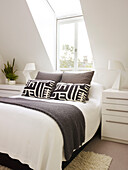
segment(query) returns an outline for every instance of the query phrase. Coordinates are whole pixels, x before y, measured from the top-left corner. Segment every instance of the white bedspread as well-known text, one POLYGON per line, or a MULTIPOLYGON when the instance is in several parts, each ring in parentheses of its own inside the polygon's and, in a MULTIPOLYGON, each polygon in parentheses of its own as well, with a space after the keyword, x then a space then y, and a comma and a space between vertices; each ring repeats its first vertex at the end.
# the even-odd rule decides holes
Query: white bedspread
MULTIPOLYGON (((6 104, 0 103, 0 152, 6 153, 11 157, 19 160, 23 163, 28 164, 32 169, 37 170, 61 170, 61 164, 64 159, 63 150, 63 138, 60 130, 56 122, 51 118, 47 115, 35 110, 27 109, 23 107, 6 104)), ((99 125, 100 121, 100 100, 102 87, 96 84, 90 88, 89 100, 86 104, 78 102, 60 101, 52 100, 45 100, 51 102, 58 102, 70 104, 77 106, 82 112, 85 118, 86 125, 85 134, 85 142, 89 141, 95 133, 99 125)), ((34 100, 38 100, 40 99, 30 98, 28 99, 34 100)))

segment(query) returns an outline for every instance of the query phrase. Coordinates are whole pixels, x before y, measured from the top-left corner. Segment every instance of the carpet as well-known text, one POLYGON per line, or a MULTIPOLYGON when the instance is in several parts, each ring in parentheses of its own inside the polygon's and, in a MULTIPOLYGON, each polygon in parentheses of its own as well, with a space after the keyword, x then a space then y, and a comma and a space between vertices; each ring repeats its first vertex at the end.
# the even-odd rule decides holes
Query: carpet
MULTIPOLYGON (((103 155, 105 154, 100 154, 92 152, 87 152, 83 151, 79 153, 77 157, 73 159, 73 161, 63 170, 108 170, 111 162, 112 160, 113 159, 109 156, 103 155)), ((3 166, 0 166, 0 170, 12 170, 8 168, 3 166)))
POLYGON ((80 154, 76 157, 74 159, 64 170, 108 170, 111 162, 112 160, 113 159, 109 156, 103 155, 105 154, 100 154, 92 152, 87 152, 84 151, 80 152, 80 154))

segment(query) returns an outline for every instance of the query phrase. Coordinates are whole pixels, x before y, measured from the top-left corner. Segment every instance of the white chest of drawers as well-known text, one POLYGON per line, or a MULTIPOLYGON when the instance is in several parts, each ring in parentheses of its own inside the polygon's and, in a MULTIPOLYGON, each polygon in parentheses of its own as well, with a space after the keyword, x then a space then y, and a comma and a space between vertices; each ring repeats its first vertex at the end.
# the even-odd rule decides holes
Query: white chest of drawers
POLYGON ((124 90, 124 91, 119 90, 107 89, 108 90, 104 90, 102 96, 102 120, 101 135, 101 139, 109 140, 117 142, 124 143, 128 144, 128 90, 124 90))
POLYGON ((9 85, 5 84, 0 84, 0 97, 7 97, 11 96, 20 95, 21 94, 24 87, 24 84, 9 85))

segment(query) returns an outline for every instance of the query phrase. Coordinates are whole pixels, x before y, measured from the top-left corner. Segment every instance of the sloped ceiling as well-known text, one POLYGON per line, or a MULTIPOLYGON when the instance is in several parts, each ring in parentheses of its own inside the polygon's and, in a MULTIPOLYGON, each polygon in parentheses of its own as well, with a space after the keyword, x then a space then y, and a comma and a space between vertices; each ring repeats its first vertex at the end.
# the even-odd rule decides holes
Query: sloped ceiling
POLYGON ((91 0, 80 0, 84 16, 87 29, 91 46, 95 62, 96 69, 97 68, 106 68, 107 70, 107 64, 109 59, 119 60, 123 63, 125 67, 128 67, 128 1, 126 0, 117 0, 119 1, 113 0, 95 0, 97 1, 91 0))
MULTIPOLYGON (((123 63, 125 67, 128 67, 128 24, 127 20, 128 16, 128 9, 127 11, 128 4, 128 0, 117 0, 119 1, 113 0, 114 1, 108 0, 96 0, 98 1, 90 0, 80 0, 82 9, 84 16, 87 29, 92 50, 95 62, 96 69, 102 68, 107 70, 108 59, 114 59, 119 60, 123 63)), ((5 61, 9 60, 11 61, 15 56, 16 60, 16 65, 18 70, 22 72, 26 63, 31 62, 35 62, 38 70, 48 71, 52 71, 53 69, 51 62, 47 53, 44 46, 32 17, 29 10, 25 0, 0 0, 0 53, 5 61)), ((107 81, 108 82, 110 74, 107 73, 105 85, 107 81)), ((102 70, 102 77, 106 75, 104 73, 102 70)), ((19 81, 22 81, 22 75, 19 81)), ((103 78, 100 79, 103 80, 103 78)))
POLYGON ((81 7, 80 2, 79 0, 45 0, 48 2, 55 13, 57 19, 58 18, 68 17, 71 16, 69 17, 73 16, 82 15, 82 11, 81 7))
POLYGON ((12 61, 12 57, 16 59, 16 65, 18 70, 22 72, 26 63, 33 62, 37 63, 36 64, 37 70, 52 71, 53 69, 50 61, 42 41, 39 35, 29 10, 25 0, 10 0, 12 1, 4 0, 0 0, 0 53, 2 56, 5 62, 8 60, 12 61))
POLYGON ((26 0, 27 3, 33 19, 36 26, 41 39, 43 43, 49 58, 51 62, 53 68, 56 69, 56 18, 55 14, 49 5, 46 0, 26 0))

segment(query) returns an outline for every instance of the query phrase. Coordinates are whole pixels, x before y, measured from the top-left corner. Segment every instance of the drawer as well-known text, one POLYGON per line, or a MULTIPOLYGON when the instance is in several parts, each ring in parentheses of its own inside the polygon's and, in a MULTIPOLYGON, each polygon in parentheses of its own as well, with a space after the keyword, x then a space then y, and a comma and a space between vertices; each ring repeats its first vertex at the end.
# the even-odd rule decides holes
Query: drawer
POLYGON ((0 91, 0 97, 7 97, 11 96, 20 95, 22 93, 19 91, 2 91, 4 90, 0 91))
POLYGON ((128 91, 122 91, 114 92, 110 92, 104 91, 102 94, 102 102, 105 103, 117 104, 124 105, 128 105, 128 91))
POLYGON ((110 104, 104 104, 106 103, 102 104, 102 114, 110 115, 117 116, 128 117, 128 105, 124 105, 110 104))
POLYGON ((0 84, 0 90, 14 91, 19 91, 23 90, 23 89, 25 85, 23 84, 10 85, 4 84, 0 84))
POLYGON ((102 137, 106 137, 120 140, 128 141, 128 118, 122 117, 113 116, 107 115, 102 115, 102 137))

